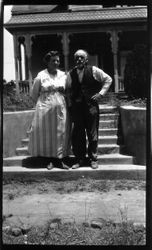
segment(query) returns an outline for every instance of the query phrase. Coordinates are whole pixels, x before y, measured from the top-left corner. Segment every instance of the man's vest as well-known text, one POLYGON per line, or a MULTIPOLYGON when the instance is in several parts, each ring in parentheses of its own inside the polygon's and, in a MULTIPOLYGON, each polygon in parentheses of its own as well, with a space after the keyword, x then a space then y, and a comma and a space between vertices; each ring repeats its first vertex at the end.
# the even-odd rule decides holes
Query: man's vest
POLYGON ((92 66, 87 66, 84 68, 84 72, 83 76, 82 81, 80 84, 76 68, 72 69, 70 73, 72 81, 72 91, 71 96, 72 102, 73 104, 77 102, 81 102, 82 100, 89 101, 90 101, 91 97, 100 91, 102 86, 102 83, 94 79, 92 70, 92 66))

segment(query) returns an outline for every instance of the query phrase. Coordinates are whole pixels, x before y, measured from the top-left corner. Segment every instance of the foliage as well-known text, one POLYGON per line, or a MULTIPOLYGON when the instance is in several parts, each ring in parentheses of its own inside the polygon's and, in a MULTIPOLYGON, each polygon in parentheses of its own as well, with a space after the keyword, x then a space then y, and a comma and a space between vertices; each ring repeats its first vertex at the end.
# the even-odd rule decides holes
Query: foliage
POLYGON ((3 80, 3 94, 9 96, 9 95, 13 95, 15 93, 16 89, 16 85, 15 81, 11 80, 10 82, 6 82, 6 80, 3 80))
POLYGON ((125 99, 117 98, 110 100, 109 105, 120 107, 121 106, 131 106, 138 107, 142 107, 146 108, 147 100, 147 98, 132 98, 134 97, 130 98, 128 97, 125 99))
MULTIPOLYGON (((7 83, 4 79, 3 84, 3 110, 6 111, 15 111, 28 110, 33 108, 34 106, 34 104, 31 97, 30 98, 28 87, 28 82, 26 81, 20 81, 20 94, 17 94, 16 91, 16 84, 13 80, 7 83), (22 85, 22 89, 21 87, 22 85)), ((113 94, 108 97, 104 97, 108 99, 106 100, 105 98, 105 104, 112 106, 116 106, 119 107, 125 105, 131 105, 139 107, 146 107, 147 98, 137 98, 133 97, 125 96, 125 98, 120 98, 122 97, 118 95, 118 96, 112 93, 113 94)), ((101 104, 103 104, 104 101, 102 100, 101 104)))
POLYGON ((7 232, 3 231, 3 242, 7 244, 20 244, 55 245, 122 245, 120 246, 127 245, 145 245, 145 229, 143 225, 135 226, 130 222, 124 223, 125 222, 119 223, 115 223, 111 221, 105 221, 103 224, 101 229, 97 228, 92 228, 90 224, 86 222, 79 224, 75 222, 71 222, 63 223, 58 217, 55 222, 51 220, 46 223, 46 225, 39 227, 32 227, 30 231, 26 235, 26 239, 24 234, 17 237, 12 236, 11 232, 7 232))
POLYGON ((16 94, 17 93, 13 94, 12 92, 12 95, 4 95, 3 98, 3 111, 14 111, 29 110, 33 108, 34 106, 32 99, 29 94, 24 93, 16 94))
POLYGON ((147 62, 147 48, 143 45, 136 45, 132 52, 128 55, 125 69, 124 74, 124 86, 126 94, 130 97, 140 98, 144 98, 147 97, 148 91, 148 76, 147 71, 148 67, 147 62))
POLYGON ((20 93, 18 95, 16 92, 16 85, 15 81, 11 80, 11 81, 7 83, 4 80, 3 83, 4 83, 3 88, 3 111, 13 111, 28 110, 34 107, 34 104, 32 99, 28 92, 24 91, 27 86, 27 81, 21 81, 20 84, 22 84, 23 87, 20 93), (24 82, 25 84, 22 83, 24 82))

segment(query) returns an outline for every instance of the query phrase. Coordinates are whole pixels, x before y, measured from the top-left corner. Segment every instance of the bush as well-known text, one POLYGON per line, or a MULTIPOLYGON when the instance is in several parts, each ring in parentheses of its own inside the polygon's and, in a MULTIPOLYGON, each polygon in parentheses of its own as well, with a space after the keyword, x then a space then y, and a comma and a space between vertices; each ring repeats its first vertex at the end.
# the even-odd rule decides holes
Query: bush
POLYGON ((124 73, 124 87, 126 94, 130 97, 141 98, 145 98, 147 97, 148 89, 148 76, 147 71, 148 67, 147 62, 147 50, 146 46, 142 45, 136 45, 133 51, 129 54, 127 58, 126 65, 124 73))
POLYGON ((16 85, 15 81, 11 80, 10 82, 6 82, 6 80, 3 80, 3 94, 9 96, 15 94, 16 90, 16 85))
POLYGON ((18 94, 15 93, 14 95, 9 95, 11 96, 4 95, 3 98, 3 110, 6 111, 13 111, 28 110, 32 109, 34 107, 34 103, 33 103, 32 99, 29 94, 22 93, 18 94))
POLYGON ((28 81, 21 81, 19 82, 20 92, 18 95, 16 92, 16 85, 15 81, 11 80, 10 82, 5 82, 7 81, 3 80, 3 111, 15 111, 28 110, 34 107, 34 103, 31 97, 28 92, 28 90, 26 93, 27 88, 24 87, 28 87, 28 81))

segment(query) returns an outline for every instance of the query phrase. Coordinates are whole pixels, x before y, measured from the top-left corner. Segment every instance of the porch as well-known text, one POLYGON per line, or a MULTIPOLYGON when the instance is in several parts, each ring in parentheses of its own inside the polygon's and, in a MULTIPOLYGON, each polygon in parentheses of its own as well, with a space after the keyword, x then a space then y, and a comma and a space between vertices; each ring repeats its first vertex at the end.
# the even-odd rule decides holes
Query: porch
POLYGON ((124 75, 124 70, 127 56, 133 49, 136 44, 146 44, 146 31, 147 33, 146 21, 147 11, 145 6, 120 7, 106 8, 99 6, 94 9, 85 10, 76 10, 70 6, 66 10, 52 9, 53 5, 48 5, 47 9, 40 9, 35 11, 32 7, 25 11, 23 7, 22 10, 18 9, 18 12, 14 10, 11 20, 5 25, 6 29, 13 34, 14 40, 15 62, 15 66, 17 89, 19 93, 19 82, 22 80, 28 80, 30 91, 31 89, 33 80, 37 73, 44 68, 42 61, 43 56, 50 50, 59 50, 61 57, 61 61, 60 68, 67 72, 73 67, 73 54, 79 48, 87 50, 89 54, 89 64, 98 66, 110 75, 113 79, 111 90, 116 93, 122 92, 124 89, 123 83, 124 75))

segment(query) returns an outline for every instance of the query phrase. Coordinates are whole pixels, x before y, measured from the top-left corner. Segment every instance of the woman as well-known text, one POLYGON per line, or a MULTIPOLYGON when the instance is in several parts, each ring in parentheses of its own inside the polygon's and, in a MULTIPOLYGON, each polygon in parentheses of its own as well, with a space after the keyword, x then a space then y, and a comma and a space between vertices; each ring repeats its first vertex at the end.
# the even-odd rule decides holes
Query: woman
POLYGON ((44 60, 47 66, 47 68, 38 73, 37 77, 35 78, 32 90, 32 97, 36 104, 36 108, 33 121, 32 122, 31 130, 29 136, 29 153, 33 156, 38 156, 51 157, 51 161, 47 168, 51 170, 54 166, 54 159, 60 159, 60 163, 63 168, 68 169, 68 166, 64 164, 63 160, 69 153, 69 149, 70 145, 69 141, 70 131, 70 126, 69 119, 67 111, 65 98, 64 94, 66 78, 66 74, 62 71, 58 69, 60 62, 59 54, 58 51, 51 51, 45 55, 44 60))

